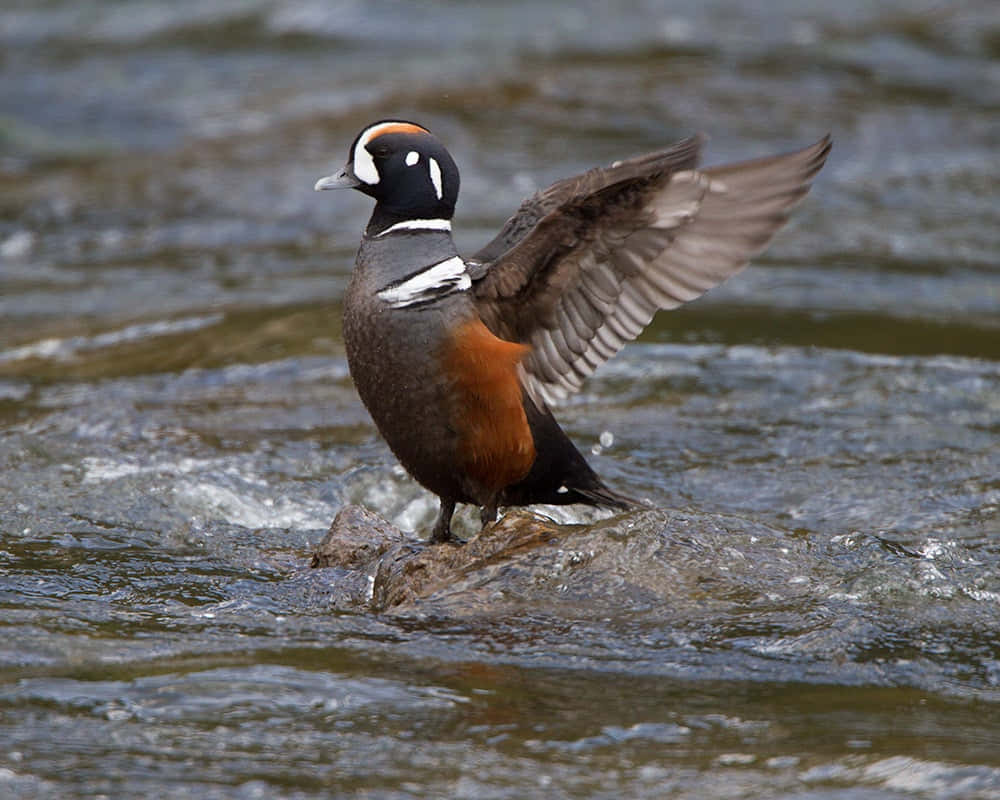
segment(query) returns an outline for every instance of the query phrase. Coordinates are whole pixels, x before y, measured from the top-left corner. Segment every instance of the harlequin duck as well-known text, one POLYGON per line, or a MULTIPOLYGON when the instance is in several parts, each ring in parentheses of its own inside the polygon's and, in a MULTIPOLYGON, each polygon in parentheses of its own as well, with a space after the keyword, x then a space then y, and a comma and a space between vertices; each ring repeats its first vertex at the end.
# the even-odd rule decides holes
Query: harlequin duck
POLYGON ((480 505, 482 525, 495 521, 498 506, 579 503, 625 509, 636 502, 606 487, 556 422, 549 407, 579 389, 589 375, 643 329, 657 312, 695 299, 736 272, 764 248, 805 193, 830 152, 830 137, 793 153, 726 166, 697 169, 701 137, 560 181, 526 200, 492 241, 469 259, 458 254, 450 229, 459 189, 459 170, 441 142, 426 127, 404 120, 384 120, 366 127, 353 141, 344 170, 316 182, 315 189, 354 188, 377 201, 364 233, 345 301, 343 331, 350 371, 360 396, 396 457, 415 479, 441 499, 431 542, 449 541, 455 503, 480 505))

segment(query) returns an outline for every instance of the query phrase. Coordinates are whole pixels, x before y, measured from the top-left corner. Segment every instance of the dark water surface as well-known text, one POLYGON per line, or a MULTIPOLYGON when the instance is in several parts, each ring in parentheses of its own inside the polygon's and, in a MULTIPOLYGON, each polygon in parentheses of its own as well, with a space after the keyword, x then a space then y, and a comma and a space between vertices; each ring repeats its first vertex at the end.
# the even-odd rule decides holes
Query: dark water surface
POLYGON ((0 797, 395 798, 1000 798, 1000 19, 995 2, 579 3, 234 2, 6 2, 0 19, 0 797), (485 242, 529 190, 566 175, 704 130, 709 164, 792 149, 833 131, 835 152, 792 224, 750 269, 688 308, 663 315, 558 413, 567 429, 613 486, 647 498, 659 510, 611 519, 559 512, 561 522, 590 521, 513 573, 498 564, 396 614, 332 611, 337 571, 307 569, 309 554, 342 504, 357 501, 412 530, 430 523, 436 504, 397 469, 352 390, 340 339, 340 300, 369 204, 363 197, 313 193, 364 124, 387 115, 417 118, 444 138, 463 170, 456 238, 468 251, 485 242))

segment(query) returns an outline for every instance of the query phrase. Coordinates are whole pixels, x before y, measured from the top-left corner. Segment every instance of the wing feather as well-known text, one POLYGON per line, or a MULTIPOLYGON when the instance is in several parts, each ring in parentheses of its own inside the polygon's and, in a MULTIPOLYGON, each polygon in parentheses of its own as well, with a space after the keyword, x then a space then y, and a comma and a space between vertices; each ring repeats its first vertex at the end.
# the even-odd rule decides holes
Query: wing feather
POLYGON ((521 379, 537 404, 554 403, 578 390, 587 376, 642 331, 659 309, 671 309, 696 298, 743 268, 750 258, 762 251, 807 191, 831 149, 828 135, 807 149, 788 154, 702 170, 694 169, 701 140, 694 137, 666 150, 622 162, 560 182, 528 199, 492 242, 473 258, 475 298, 484 321, 496 335, 533 347, 520 366, 521 379))

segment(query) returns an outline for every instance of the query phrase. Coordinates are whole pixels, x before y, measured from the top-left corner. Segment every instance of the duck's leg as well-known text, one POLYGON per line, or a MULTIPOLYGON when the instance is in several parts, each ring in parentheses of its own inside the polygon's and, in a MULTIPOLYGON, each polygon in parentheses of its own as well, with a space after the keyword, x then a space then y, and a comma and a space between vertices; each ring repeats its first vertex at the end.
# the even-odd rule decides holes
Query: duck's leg
POLYGON ((495 498, 481 508, 480 518, 483 529, 487 525, 496 521, 497 517, 497 503, 495 498))
POLYGON ((455 501, 450 499, 440 498, 440 511, 432 531, 430 543, 442 543, 451 541, 453 538, 450 528, 451 521, 455 507, 455 501))

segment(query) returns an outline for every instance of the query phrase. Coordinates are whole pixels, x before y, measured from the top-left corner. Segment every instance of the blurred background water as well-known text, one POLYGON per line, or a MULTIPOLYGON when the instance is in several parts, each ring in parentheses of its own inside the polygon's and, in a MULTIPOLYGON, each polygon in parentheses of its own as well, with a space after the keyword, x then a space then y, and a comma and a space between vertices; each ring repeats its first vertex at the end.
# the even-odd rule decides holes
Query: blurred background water
POLYGON ((1000 798, 1000 15, 993 0, 859 2, 432 2, 236 0, 53 1, 0 4, 0 797, 369 797, 1000 798), (707 164, 796 149, 832 131, 834 154, 790 226, 749 270, 687 308, 659 316, 643 337, 597 374, 557 416, 607 481, 664 511, 586 527, 586 552, 567 534, 512 613, 506 573, 472 576, 449 594, 389 615, 331 608, 338 575, 306 568, 309 554, 342 504, 358 501, 411 530, 430 522, 435 502, 397 469, 352 390, 340 339, 340 300, 370 203, 359 195, 314 195, 313 181, 341 164, 356 132, 385 115, 416 119, 438 133, 463 169, 456 239, 467 252, 486 242, 527 193, 558 178, 701 131, 708 133, 707 164), (587 580, 586 563, 604 560, 602 581, 587 580))

